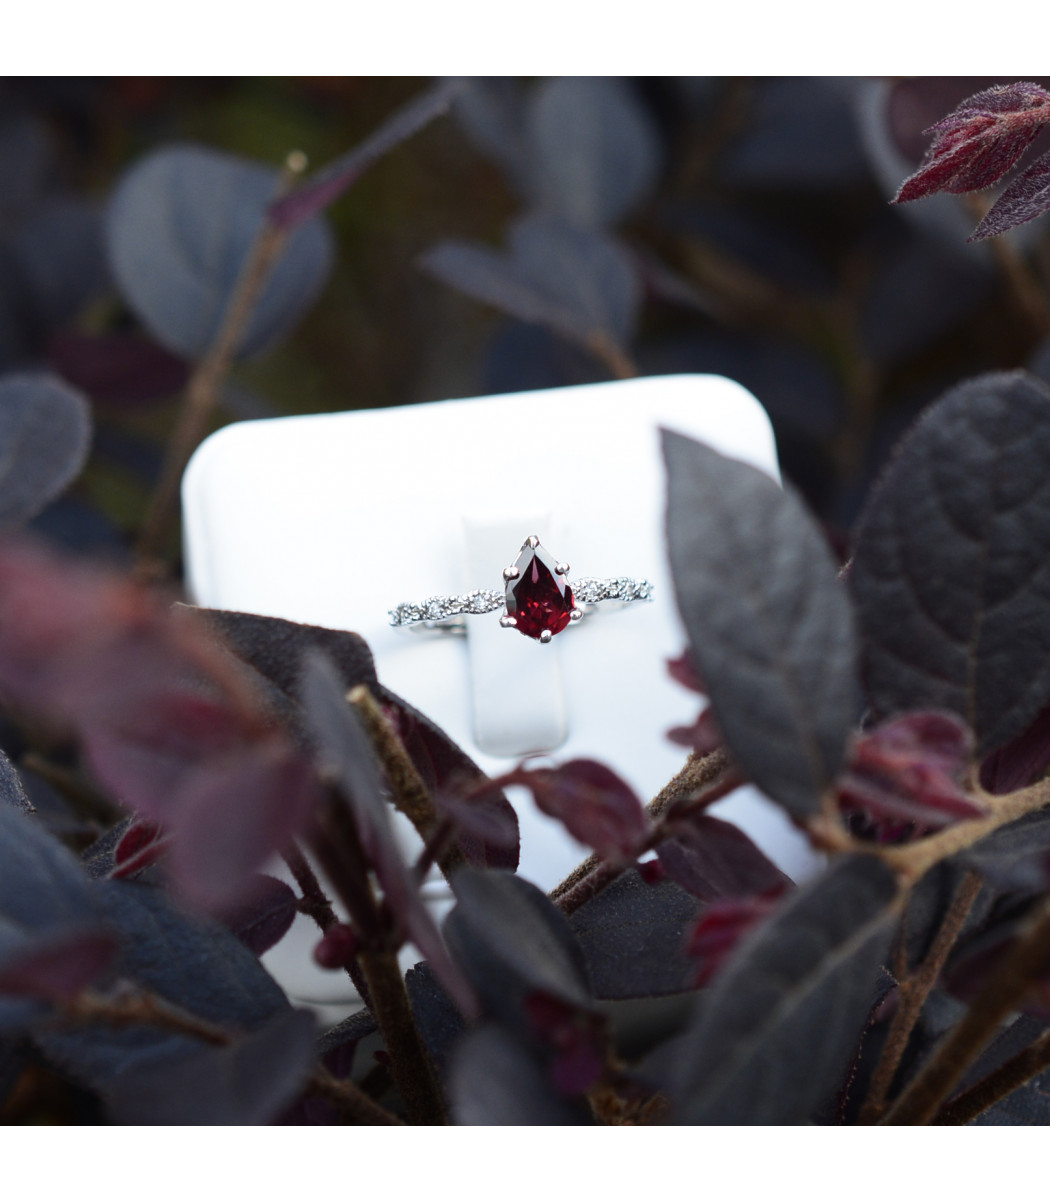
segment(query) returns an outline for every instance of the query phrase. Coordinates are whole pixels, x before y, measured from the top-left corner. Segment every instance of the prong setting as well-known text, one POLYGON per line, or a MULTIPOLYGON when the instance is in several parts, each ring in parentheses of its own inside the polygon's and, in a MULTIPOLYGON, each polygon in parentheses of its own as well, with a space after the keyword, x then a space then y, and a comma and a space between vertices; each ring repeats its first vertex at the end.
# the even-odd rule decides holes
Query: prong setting
POLYGON ((505 613, 499 620, 502 628, 514 628, 517 624, 516 618, 505 613))
POLYGON ((543 630, 539 637, 539 642, 542 644, 547 644, 552 640, 553 636, 552 632, 549 630, 543 630))
POLYGON ((526 547, 534 550, 535 548, 539 546, 540 541, 537 535, 530 535, 526 539, 522 549, 526 547))
POLYGON ((555 570, 558 575, 567 576, 571 566, 566 562, 561 562, 556 565, 555 570))
POLYGON ((570 614, 570 622, 574 623, 579 621, 584 617, 583 611, 575 607, 570 614))
POLYGON ((504 580, 508 581, 518 578, 520 571, 516 565, 511 565, 504 568, 502 574, 504 580))

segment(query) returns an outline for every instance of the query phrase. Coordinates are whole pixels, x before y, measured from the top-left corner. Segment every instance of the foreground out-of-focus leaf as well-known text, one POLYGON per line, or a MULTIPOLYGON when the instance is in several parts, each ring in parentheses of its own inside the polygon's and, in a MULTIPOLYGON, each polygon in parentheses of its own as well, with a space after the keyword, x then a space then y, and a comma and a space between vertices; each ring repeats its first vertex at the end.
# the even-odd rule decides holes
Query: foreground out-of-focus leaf
POLYGON ((463 86, 461 81, 450 79, 436 84, 401 107, 361 143, 320 170, 270 207, 269 218, 278 227, 295 228, 314 217, 352 186, 373 163, 447 111, 463 86))
POLYGON ((451 882, 458 902, 444 922, 444 935, 450 950, 480 995, 487 1009, 512 1024, 521 1021, 521 1008, 526 995, 537 990, 549 994, 572 1006, 589 1007, 590 995, 585 962, 568 920, 535 885, 508 872, 461 869, 451 882))
POLYGON ((1000 890, 1009 890, 1039 892, 1050 886, 1050 810, 1039 810, 1001 827, 974 845, 959 857, 962 863, 974 869, 1000 890))
POLYGON ((1013 166, 1045 125, 1050 122, 1050 95, 1036 83, 1021 83, 992 87, 966 99, 952 112, 931 127, 934 138, 919 169, 901 185, 893 203, 901 203, 942 191, 961 193, 980 189, 995 183, 1013 166))
POLYGON ((304 658, 301 696, 307 723, 321 764, 336 775, 340 792, 351 807, 362 845, 383 890, 385 900, 463 1013, 471 1017, 476 1011, 476 1002, 468 982, 446 952, 438 930, 419 893, 415 879, 402 857, 393 829, 374 753, 360 722, 348 701, 338 671, 321 651, 312 650, 304 658))
POLYGON ((42 372, 9 375, 0 379, 0 529, 8 529, 22 524, 37 514, 72 482, 84 466, 90 447, 92 426, 89 406, 83 396, 54 376, 42 372))
POLYGON ((883 716, 914 709, 946 709, 957 714, 976 731, 978 753, 982 756, 1024 730, 1050 696, 1050 480, 1044 468, 1050 456, 1050 390, 1033 376, 1020 371, 986 374, 959 385, 929 408, 903 443, 871 497, 856 534, 851 580, 863 643, 865 684, 875 711, 883 716))
MULTIPOLYGON (((222 925, 181 912, 158 889, 128 881, 97 882, 91 891, 101 907, 107 924, 120 937, 120 950, 114 968, 115 973, 197 1017, 231 1031, 253 1031, 290 1008, 286 996, 248 948, 222 925)), ((194 1053, 202 1047, 197 1040, 147 1023, 122 1029, 101 1023, 75 1028, 57 1028, 37 1031, 35 1039, 48 1057, 73 1076, 103 1093, 121 1074, 194 1053)))
POLYGON ((685 953, 687 933, 705 905, 669 879, 648 885, 632 868, 571 914, 569 921, 584 954, 593 995, 601 1000, 654 997, 687 991, 693 987, 696 968, 685 953))
POLYGON ((668 470, 667 538, 678 606, 717 721, 736 763, 760 788, 797 818, 815 812, 842 762, 857 706, 853 623, 848 599, 837 580, 835 566, 823 538, 795 494, 782 490, 762 472, 666 429, 662 437, 668 470))
MULTIPOLYGON (((112 269, 123 297, 156 340, 179 356, 199 360, 214 341, 250 249, 264 221, 278 184, 278 173, 271 168, 196 144, 175 144, 156 149, 134 164, 119 182, 111 198, 106 219, 107 244, 112 269)), ((267 278, 237 349, 242 356, 257 353, 289 331, 316 299, 332 266, 333 246, 330 231, 319 217, 296 228, 267 278)))
POLYGON ((676 1103, 675 1118, 679 1123, 775 1125, 807 1123, 813 1111, 842 1082, 874 1002, 880 966, 889 947, 894 917, 892 906, 897 888, 893 873, 873 857, 847 857, 790 900, 743 941, 712 986, 690 1027, 669 1089, 676 1103))
POLYGON ((246 1125, 267 1123, 298 1094, 308 1076, 313 1059, 315 1021, 310 1011, 291 1010, 276 1015, 260 1028, 226 1046, 206 1048, 173 1061, 145 1066, 121 1074, 107 1089, 108 1112, 112 1121, 137 1125, 246 1125))
POLYGON ((257 956, 261 956, 280 941, 289 930, 297 913, 297 895, 285 882, 264 874, 257 874, 249 889, 233 908, 219 915, 220 920, 257 956))
POLYGON ((557 77, 541 81, 528 102, 526 120, 530 189, 541 208, 576 224, 598 228, 621 221, 644 198, 654 184, 660 166, 661 152, 658 130, 626 80, 608 77, 557 77))
POLYGON ((449 1089, 453 1122, 463 1125, 506 1125, 521 1126, 586 1124, 592 1121, 585 1106, 562 1097, 554 1090, 536 1053, 496 1023, 486 1023, 468 1034, 457 1046, 450 1070, 449 1089))

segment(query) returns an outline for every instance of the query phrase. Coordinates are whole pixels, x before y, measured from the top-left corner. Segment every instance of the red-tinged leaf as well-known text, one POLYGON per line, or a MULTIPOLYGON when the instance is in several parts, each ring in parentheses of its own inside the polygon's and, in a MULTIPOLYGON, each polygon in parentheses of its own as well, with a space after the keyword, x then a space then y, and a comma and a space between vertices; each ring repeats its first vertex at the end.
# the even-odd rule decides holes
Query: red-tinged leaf
POLYGON ((133 406, 169 398, 181 391, 189 376, 188 362, 138 334, 126 333, 87 334, 70 330, 57 335, 48 346, 49 359, 64 379, 83 391, 96 403, 114 406, 133 406))
POLYGON ((4 956, 0 965, 0 994, 59 1002, 73 997, 103 973, 111 965, 119 944, 111 933, 93 926, 79 929, 73 928, 57 935, 45 936, 15 953, 4 956))
POLYGON ((168 845, 169 836, 159 824, 145 820, 135 820, 128 828, 113 851, 114 868, 109 875, 114 879, 127 878, 156 862, 162 856, 168 845))
POLYGON ((217 915, 221 922, 246 946, 257 956, 261 956, 280 941, 289 930, 298 911, 296 894, 285 882, 265 874, 256 874, 251 883, 233 907, 217 915))
POLYGON ((972 241, 982 240, 997 235, 1042 215, 1050 208, 1050 153, 1037 159, 1006 187, 967 240, 972 241))
POLYGON ((293 228, 319 213, 350 187, 374 163, 395 147, 445 113, 465 86, 465 80, 446 80, 412 99, 355 148, 338 158, 269 208, 269 218, 278 227, 293 228))
POLYGON ((697 987, 706 986, 713 980, 743 937, 774 911, 780 903, 783 891, 775 890, 766 895, 747 898, 725 898, 712 904, 702 915, 689 935, 686 951, 697 963, 695 982, 697 987))
POLYGON ((352 962, 358 953, 360 942, 356 933, 348 924, 336 922, 329 928, 314 949, 313 956, 315 961, 320 967, 331 970, 342 969, 352 962))
POLYGON ((718 725, 711 708, 707 707, 698 716, 695 722, 690 726, 675 727, 668 730, 665 735, 671 742, 690 748, 697 755, 702 757, 710 754, 724 745, 725 739, 718 725))
POLYGON ((666 660, 667 671, 671 678, 684 687, 698 693, 706 695, 706 690, 694 660, 687 647, 677 658, 666 660))
POLYGON ((580 759, 567 762, 555 769, 542 768, 528 769, 524 765, 492 782, 501 788, 512 784, 523 785, 531 791, 537 807, 544 813, 559 820, 574 837, 592 848, 602 857, 620 861, 633 858, 639 843, 648 832, 649 824, 643 805, 629 785, 608 767, 594 760, 580 759))
POLYGON ((983 91, 967 99, 950 114, 931 128, 935 136, 919 170, 905 180, 893 202, 902 203, 939 192, 964 193, 992 185, 1012 168, 1045 124, 1050 123, 1050 95, 1037 84, 1017 83, 983 91))
POLYGON ((731 823, 706 815, 702 815, 681 826, 681 830, 658 847, 659 860, 669 877, 694 896, 710 901, 726 897, 743 897, 791 887, 791 880, 767 858, 743 831, 731 823))
POLYGON ((552 1085, 561 1096, 570 1097, 582 1095, 600 1079, 605 1067, 606 1019, 593 1012, 568 1005, 556 996, 537 990, 525 997, 524 1006, 532 1034, 547 1048, 551 1056, 548 1072, 552 1085))
POLYGON ((0 687, 11 703, 77 735, 91 769, 116 798, 148 820, 163 824, 171 838, 169 865, 175 886, 194 904, 229 905, 269 855, 281 849, 310 812, 314 786, 311 766, 273 721, 242 666, 209 636, 189 611, 172 611, 162 598, 98 568, 62 561, 30 544, 9 542, 0 547, 0 687))
POLYGON ((1050 767, 1050 706, 1046 706, 1026 731, 990 754, 984 761, 981 768, 981 786, 993 794, 1004 794, 1014 791, 1040 779, 1050 767))
POLYGON ((973 753, 973 736, 961 719, 949 713, 926 711, 907 714, 881 724, 855 741, 847 765, 836 786, 840 808, 848 815, 860 818, 856 833, 869 835, 882 842, 897 842, 935 830, 960 820, 983 817, 986 812, 971 799, 963 784, 973 753))

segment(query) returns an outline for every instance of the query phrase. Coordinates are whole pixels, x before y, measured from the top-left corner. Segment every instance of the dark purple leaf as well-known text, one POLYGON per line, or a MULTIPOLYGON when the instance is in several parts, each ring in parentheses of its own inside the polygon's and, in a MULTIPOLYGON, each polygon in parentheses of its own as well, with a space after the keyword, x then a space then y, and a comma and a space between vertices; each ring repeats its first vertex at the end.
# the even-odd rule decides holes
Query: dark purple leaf
POLYGON ((89 408, 84 397, 54 376, 43 373, 23 373, 0 378, 0 528, 11 528, 22 524, 37 514, 79 475, 90 449, 92 428, 89 408))
POLYGON ((901 203, 943 191, 961 193, 983 188, 997 181, 1016 163, 1043 126, 1050 122, 1050 95, 1036 83, 1017 83, 983 90, 964 101, 951 113, 931 127, 934 139, 919 169, 902 184, 893 203, 901 203))
MULTIPOLYGON (((909 893, 903 926, 908 965, 918 965, 929 953, 938 932, 966 873, 965 859, 960 856, 938 863, 926 872, 909 893)), ((995 901, 995 890, 985 883, 981 889, 964 924, 963 933, 968 934, 978 929, 988 918, 995 901)))
POLYGON ((403 860, 383 794, 380 774, 372 749, 356 715, 345 696, 345 688, 334 665, 321 651, 311 650, 304 655, 301 695, 307 723, 321 764, 336 775, 339 789, 352 809, 360 840, 383 890, 384 897, 461 1011, 470 1018, 477 1012, 472 988, 446 952, 437 928, 418 891, 413 875, 403 860))
POLYGON ((670 728, 666 733, 666 737, 672 742, 689 748, 698 756, 706 756, 725 745, 725 739, 718 725, 711 708, 707 706, 698 716, 695 722, 690 726, 681 726, 670 728))
POLYGON ((436 85, 404 105, 358 146, 330 163, 269 208, 269 218, 278 227, 295 228, 314 217, 352 186, 373 163, 447 111, 463 88, 462 81, 450 79, 436 85))
MULTIPOLYGON (((290 1012, 287 998, 250 950, 224 925, 180 911, 163 893, 153 887, 129 881, 95 881, 91 892, 107 925, 121 940, 114 973, 198 1017, 232 1031, 254 1031, 277 1015, 290 1012)), ((202 1046, 197 1040, 149 1025, 121 1029, 105 1023, 74 1028, 39 1029, 33 1036, 50 1060, 80 1081, 103 1092, 121 1073, 195 1054, 202 1046)))
POLYGON ((608 767, 596 761, 581 759, 568 761, 556 768, 529 768, 524 765, 494 781, 497 786, 521 785, 529 789, 538 808, 548 816, 558 819, 575 838, 594 849, 601 857, 612 860, 633 859, 638 844, 649 831, 649 823, 642 803, 629 785, 608 767))
POLYGON ((794 493, 783 491, 760 470, 730 459, 684 436, 663 430, 663 443, 668 472, 667 538, 678 606, 717 721, 734 761, 759 788, 797 818, 815 812, 843 760, 848 734, 857 709, 852 614, 824 538, 794 493))
POLYGON ((1050 388, 1021 371, 987 374, 960 384, 928 409, 903 443, 872 495, 858 528, 850 580, 863 640, 865 684, 876 715, 887 716, 906 710, 936 709, 954 712, 975 729, 978 755, 984 756, 1025 729, 1050 697, 1050 479, 1043 468, 1050 455, 1050 388))
POLYGON ((572 1102, 558 1094, 550 1081, 539 1054, 495 1023, 487 1023, 465 1036, 457 1047, 449 1072, 449 1089, 453 1121, 460 1125, 506 1125, 519 1126, 591 1124, 589 1108, 582 1103, 572 1102))
POLYGON ((708 815, 701 815, 680 826, 673 837, 663 842, 657 849, 660 860, 669 877, 688 892, 705 901, 726 897, 744 897, 792 886, 792 882, 759 849, 744 832, 731 823, 708 815))
POLYGON ((842 857, 826 874, 787 900, 774 915, 744 938, 715 980, 691 1024, 668 1089, 676 1104, 675 1118, 679 1123, 774 1125, 807 1123, 813 1110, 842 1083, 877 995, 879 970, 892 936, 897 885, 893 872, 872 857, 842 857))
POLYGON ((518 221, 511 231, 509 254, 478 244, 447 240, 426 253, 420 263, 426 271, 477 300, 492 305, 521 320, 546 326, 563 336, 587 346, 600 339, 622 348, 631 341, 641 300, 640 282, 636 265, 619 243, 592 230, 578 229, 557 218, 534 214, 518 221))
POLYGON ((591 1003, 584 958, 566 917, 550 902, 542 891, 527 881, 504 871, 482 871, 466 868, 457 872, 451 883, 458 902, 445 921, 444 933, 448 946, 481 997, 486 1010, 514 1026, 522 1025, 524 998, 538 989, 578 1008, 588 1008, 591 1003))
POLYGON ((622 78, 592 77, 553 77, 539 83, 527 106, 526 125, 530 190, 541 208, 576 225, 599 228, 620 222, 646 197, 656 181, 662 155, 657 128, 633 92, 630 83, 622 78))
POLYGON ((6 948, 0 953, 0 995, 59 1002, 72 998, 101 975, 111 964, 117 949, 117 942, 112 934, 97 925, 76 926, 29 941, 18 950, 6 948))
POLYGON ((0 804, 0 918, 25 930, 42 934, 50 929, 63 929, 75 923, 84 923, 99 915, 99 907, 94 898, 91 881, 74 855, 55 838, 32 816, 13 806, 0 804))
POLYGON ((608 378, 608 370, 591 354, 575 343, 567 341, 546 327, 508 319, 499 328, 486 349, 482 378, 482 389, 486 394, 509 393, 600 382, 608 378))
POLYGON ((459 1012, 426 963, 419 963, 406 973, 405 981, 415 1021, 439 1076, 443 1077, 455 1046, 468 1029, 459 1012))
POLYGON ((998 829, 978 842, 959 857, 963 864, 975 869, 999 890, 1040 893, 1050 885, 1050 811, 1042 810, 1027 815, 998 829))
POLYGON ((124 332, 91 334, 66 329, 52 340, 48 348, 49 359, 57 372, 68 382, 88 395, 97 404, 117 406, 134 406, 147 402, 166 399, 180 392, 188 379, 189 367, 185 361, 139 335, 124 332))
POLYGON ((455 117, 472 143, 503 169, 510 182, 523 197, 528 195, 528 154, 525 137, 524 98, 520 81, 507 77, 473 77, 465 80, 466 85, 456 98, 454 108, 455 117))
POLYGON ((18 772, 5 753, 0 750, 0 804, 14 808, 28 814, 32 814, 34 810, 18 772))
MULTIPOLYGON (((467 791, 485 777, 476 764, 431 721, 377 681, 371 652, 365 640, 355 633, 309 625, 266 616, 197 608, 194 612, 214 631, 233 653, 277 687, 290 700, 298 702, 298 686, 303 657, 311 647, 326 653, 338 669, 346 689, 363 683, 382 704, 420 775, 437 800, 467 791)), ((517 819, 512 807, 500 791, 488 791, 476 800, 478 822, 489 822, 491 838, 478 830, 461 829, 457 842, 469 862, 478 866, 516 868, 518 861, 517 819)))
POLYGON ((1042 215, 1050 208, 1050 153, 1037 159, 1023 172, 1008 184, 973 232, 968 241, 982 240, 999 234, 1042 215))
MULTIPOLYGON (((157 342, 184 359, 198 360, 213 344, 251 246, 263 223, 277 187, 278 173, 271 168, 205 147, 192 144, 174 144, 157 149, 135 163, 119 182, 109 204, 106 233, 111 266, 123 297, 157 342)), ((241 356, 258 353, 291 329, 316 299, 329 273, 333 256, 332 239, 328 228, 319 217, 296 228, 271 271, 237 349, 241 356)))
POLYGON ((1050 765, 1050 705, 1041 710, 1032 723, 1024 732, 992 752, 981 765, 981 786, 995 795, 1009 793, 1035 782, 1045 775, 1050 765))
POLYGON ((559 1095, 568 1097, 582 1095, 600 1079, 605 1069, 608 1034, 606 1020, 601 1015, 567 1004, 560 999, 542 991, 535 991, 525 996, 524 1003, 531 1033, 547 1051, 549 1077, 559 1095))
POLYGON ((290 928, 297 912, 297 895, 285 882, 264 874, 257 874, 248 890, 234 908, 219 915, 221 922, 236 935, 238 939, 256 955, 261 956, 280 941, 290 928))
POLYGON ((104 1090, 111 1121, 139 1125, 245 1125, 267 1123, 294 1099, 305 1083, 313 1063, 315 1019, 307 1010, 291 1010, 274 1016, 265 1025, 227 1046, 206 1048, 195 1053, 131 1069, 117 1076, 104 1090))
POLYGON ((693 988, 696 969, 685 953, 687 933, 703 909, 703 904, 669 879, 650 885, 632 868, 575 911, 569 919, 584 954, 594 997, 602 999, 622 999, 656 997, 684 992, 693 988))
POLYGON ((666 660, 668 675, 679 684, 692 691, 701 694, 706 694, 706 689, 690 653, 687 648, 676 658, 666 660))

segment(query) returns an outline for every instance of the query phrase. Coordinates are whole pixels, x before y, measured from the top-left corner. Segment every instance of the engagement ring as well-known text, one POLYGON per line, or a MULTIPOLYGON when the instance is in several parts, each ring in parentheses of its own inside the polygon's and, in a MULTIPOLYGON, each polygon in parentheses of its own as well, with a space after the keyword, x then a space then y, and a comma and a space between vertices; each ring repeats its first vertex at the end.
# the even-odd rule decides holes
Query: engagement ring
POLYGON ((525 541, 515 562, 503 570, 503 590, 481 589, 457 596, 432 596, 418 603, 403 602, 390 611, 390 625, 397 627, 446 630, 457 633, 464 629, 466 616, 484 614, 503 608, 500 623, 542 643, 549 643, 553 637, 603 602, 627 603, 652 600, 652 586, 648 581, 624 577, 600 579, 584 578, 572 582, 568 581, 569 564, 554 560, 541 546, 537 536, 531 535, 525 541))

